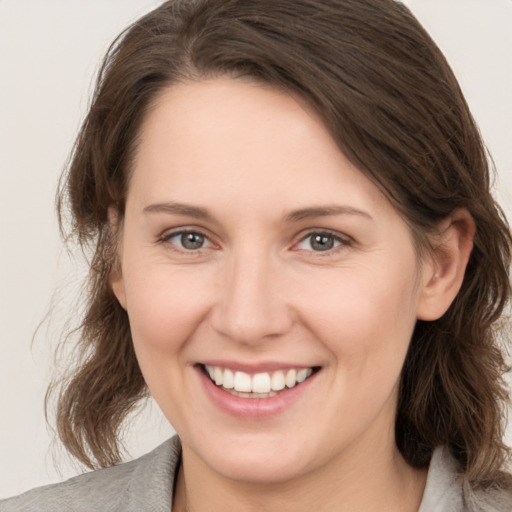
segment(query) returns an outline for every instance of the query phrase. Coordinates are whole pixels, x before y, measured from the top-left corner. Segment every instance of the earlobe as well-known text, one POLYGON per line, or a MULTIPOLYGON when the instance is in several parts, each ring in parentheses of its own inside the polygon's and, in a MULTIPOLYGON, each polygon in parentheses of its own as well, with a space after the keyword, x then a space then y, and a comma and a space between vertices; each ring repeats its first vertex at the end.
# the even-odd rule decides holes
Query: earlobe
POLYGON ((475 223, 470 213, 464 208, 456 211, 440 225, 439 230, 432 241, 433 250, 429 261, 425 263, 422 269, 422 281, 417 314, 418 319, 428 321, 436 320, 444 315, 457 295, 462 285, 466 268, 472 251, 475 232, 475 223))
POLYGON ((111 279, 111 287, 113 292, 121 306, 126 310, 126 297, 125 293, 124 282, 120 265, 117 265, 117 268, 113 271, 111 279))
POLYGON ((108 220, 110 232, 110 238, 112 245, 112 250, 114 262, 110 276, 110 284, 113 292, 121 306, 126 310, 126 297, 121 262, 121 248, 122 244, 121 233, 121 223, 118 211, 113 205, 108 210, 108 220))

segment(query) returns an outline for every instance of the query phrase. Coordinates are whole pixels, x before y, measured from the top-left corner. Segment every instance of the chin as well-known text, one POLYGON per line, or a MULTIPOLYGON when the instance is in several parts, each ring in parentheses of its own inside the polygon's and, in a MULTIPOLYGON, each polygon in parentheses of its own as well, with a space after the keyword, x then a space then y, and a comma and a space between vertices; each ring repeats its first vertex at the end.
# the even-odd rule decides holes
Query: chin
POLYGON ((236 440, 233 435, 224 440, 219 439, 219 435, 211 438, 208 445, 198 446, 194 451, 196 456, 212 470, 223 477, 235 481, 256 484, 277 484, 292 480, 314 468, 314 461, 309 458, 306 449, 306 443, 302 440, 293 440, 288 436, 266 436, 247 434, 236 440))
POLYGON ((280 452, 272 454, 246 454, 238 455, 234 453, 232 457, 226 457, 221 461, 215 461, 215 465, 211 468, 225 478, 232 480, 249 484, 263 485, 278 484, 284 483, 295 479, 306 471, 306 468, 301 467, 302 460, 298 457, 284 457, 280 452))

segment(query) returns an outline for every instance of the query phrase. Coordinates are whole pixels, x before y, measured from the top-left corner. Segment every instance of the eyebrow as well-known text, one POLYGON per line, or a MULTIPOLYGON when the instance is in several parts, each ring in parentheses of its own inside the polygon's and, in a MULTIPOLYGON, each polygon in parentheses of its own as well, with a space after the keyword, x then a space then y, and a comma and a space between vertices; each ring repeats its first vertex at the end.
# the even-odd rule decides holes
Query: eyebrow
POLYGON ((181 203, 168 202, 166 203, 157 203, 146 206, 143 210, 144 213, 164 213, 182 215, 205 220, 212 220, 212 215, 206 209, 199 207, 181 203))
MULTIPOLYGON (((366 212, 350 206, 314 206, 295 210, 285 215, 284 220, 288 223, 293 223, 308 219, 331 216, 342 215, 354 215, 363 217, 370 220, 373 220, 372 216, 366 212)), ((203 220, 213 220, 213 215, 210 214, 208 210, 204 208, 183 203, 171 202, 157 203, 146 206, 143 210, 144 213, 163 213, 181 215, 187 216, 203 220)))
POLYGON ((314 218, 331 216, 342 215, 354 215, 361 216, 370 220, 373 220, 372 216, 366 212, 350 206, 319 206, 317 207, 312 207, 296 210, 289 213, 285 216, 285 221, 291 223, 314 218))

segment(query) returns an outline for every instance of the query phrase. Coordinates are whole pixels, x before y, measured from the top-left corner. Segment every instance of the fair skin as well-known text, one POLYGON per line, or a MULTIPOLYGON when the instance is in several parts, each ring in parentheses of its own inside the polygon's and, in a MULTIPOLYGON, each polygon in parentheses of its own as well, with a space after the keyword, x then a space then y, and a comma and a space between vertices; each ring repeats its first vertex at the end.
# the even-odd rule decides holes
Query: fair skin
POLYGON ((440 250, 419 262, 410 229, 379 190, 343 156, 317 115, 296 99, 268 87, 228 78, 181 84, 169 88, 157 100, 144 120, 129 186, 124 220, 117 224, 115 210, 110 216, 119 234, 119 270, 112 281, 115 294, 128 313, 137 357, 150 391, 182 439, 184 460, 178 475, 173 510, 182 511, 347 511, 418 510, 427 473, 411 468, 400 455, 393 439, 399 377, 416 319, 433 320, 444 313, 458 291, 471 248, 472 223, 468 215, 459 211, 440 228, 440 250), (275 391, 264 388, 291 370, 302 370, 307 379, 275 391), (243 379, 251 385, 263 382, 257 393, 241 389, 243 379), (222 375, 222 385, 214 384, 207 370, 222 375), (242 372, 234 390, 227 374, 242 372))

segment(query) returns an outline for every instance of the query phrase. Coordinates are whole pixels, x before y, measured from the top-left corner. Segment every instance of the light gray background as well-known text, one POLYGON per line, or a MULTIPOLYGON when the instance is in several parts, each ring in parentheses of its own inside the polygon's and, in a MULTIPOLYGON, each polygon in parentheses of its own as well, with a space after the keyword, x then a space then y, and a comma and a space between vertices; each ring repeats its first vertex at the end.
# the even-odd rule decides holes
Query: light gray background
MULTIPOLYGON (((94 73, 104 52, 115 35, 130 22, 161 2, 151 0, 0 0, 0 394, 0 498, 34 486, 56 481, 79 472, 57 445, 52 446, 52 434, 46 427, 43 410, 44 392, 54 367, 50 347, 58 337, 63 321, 70 314, 84 269, 79 258, 70 260, 59 238, 53 205, 57 181, 86 108, 94 73), (43 325, 31 346, 33 333, 52 303, 54 307, 50 322, 43 325), (60 472, 55 469, 55 459, 59 462, 60 472)), ((451 62, 495 160, 500 176, 496 191, 510 216, 512 206, 512 0, 407 0, 408 4, 431 33, 451 62)), ((132 422, 125 439, 131 455, 136 456, 150 449, 173 432, 152 405, 132 422)))

